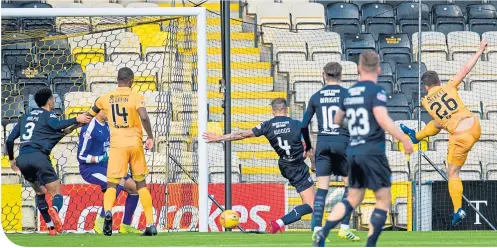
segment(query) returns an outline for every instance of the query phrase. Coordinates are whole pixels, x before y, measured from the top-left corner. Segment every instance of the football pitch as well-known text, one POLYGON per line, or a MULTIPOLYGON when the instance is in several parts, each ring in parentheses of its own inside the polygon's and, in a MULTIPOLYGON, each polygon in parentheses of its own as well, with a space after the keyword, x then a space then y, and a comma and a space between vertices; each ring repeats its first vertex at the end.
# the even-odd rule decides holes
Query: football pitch
MULTIPOLYGON (((236 232, 230 233, 205 233, 183 232, 181 233, 162 233, 154 237, 142 237, 135 234, 116 234, 111 237, 106 237, 102 235, 88 234, 61 234, 55 237, 51 237, 46 234, 11 234, 7 236, 11 241, 20 246, 69 247, 130 247, 134 246, 147 247, 182 246, 209 246, 240 247, 311 247, 311 233, 307 232, 276 234, 248 234, 236 232)), ((469 231, 419 232, 397 232, 387 231, 382 233, 377 246, 400 247, 405 246, 428 247, 442 246, 446 247, 469 246, 496 246, 496 232, 490 231, 469 231)), ((330 234, 331 242, 326 245, 330 247, 339 246, 365 246, 367 232, 357 232, 362 240, 355 242, 338 239, 335 232, 330 234)))

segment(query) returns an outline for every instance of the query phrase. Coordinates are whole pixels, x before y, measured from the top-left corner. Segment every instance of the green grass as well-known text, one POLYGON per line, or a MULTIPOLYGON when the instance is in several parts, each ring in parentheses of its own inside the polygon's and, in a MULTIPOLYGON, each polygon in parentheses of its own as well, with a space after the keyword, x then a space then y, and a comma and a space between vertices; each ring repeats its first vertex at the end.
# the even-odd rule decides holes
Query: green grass
MULTIPOLYGON (((231 247, 242 246, 246 247, 250 246, 281 247, 307 247, 311 246, 311 232, 306 232, 294 233, 290 232, 275 235, 267 234, 246 234, 237 232, 229 233, 183 233, 161 233, 155 237, 141 237, 136 235, 126 234, 116 234, 111 237, 106 237, 102 235, 88 234, 61 234, 55 237, 51 237, 46 234, 10 234, 6 236, 14 243, 21 246, 42 246, 47 247, 51 246, 78 247, 93 247, 118 246, 122 247, 137 246, 144 247, 153 246, 220 246, 231 247)), ((380 238, 377 246, 389 246, 393 247, 406 246, 415 246, 419 247, 436 246, 454 247, 455 246, 496 246, 496 241, 497 233, 490 231, 460 231, 430 232, 401 232, 385 231, 380 238)), ((329 235, 333 243, 327 243, 327 246, 365 246, 365 240, 368 232, 357 232, 362 241, 354 242, 338 239, 335 232, 329 235)))

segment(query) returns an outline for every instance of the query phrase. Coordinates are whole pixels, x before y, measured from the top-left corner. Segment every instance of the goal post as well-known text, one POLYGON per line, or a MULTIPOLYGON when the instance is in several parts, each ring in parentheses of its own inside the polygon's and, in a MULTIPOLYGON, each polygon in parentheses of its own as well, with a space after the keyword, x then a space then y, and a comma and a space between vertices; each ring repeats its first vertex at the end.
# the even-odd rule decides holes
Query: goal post
MULTIPOLYGON (((190 29, 191 33, 196 33, 195 35, 191 35, 194 45, 186 45, 197 49, 192 53, 190 53, 188 59, 182 58, 185 65, 189 63, 195 63, 195 67, 193 70, 190 81, 194 81, 192 88, 196 88, 194 93, 197 94, 191 100, 197 98, 197 102, 191 106, 197 105, 197 109, 190 109, 184 111, 195 112, 194 119, 189 121, 193 129, 196 125, 196 130, 188 131, 190 133, 196 133, 195 137, 191 137, 190 142, 196 144, 195 152, 191 152, 194 162, 199 168, 191 170, 183 168, 178 173, 184 176, 183 174, 198 173, 198 179, 190 178, 190 183, 198 183, 198 196, 192 196, 193 201, 198 199, 198 212, 191 210, 193 216, 191 218, 190 230, 194 229, 203 232, 208 232, 208 226, 209 207, 208 198, 209 167, 208 163, 207 146, 202 138, 202 134, 207 131, 208 104, 207 101, 207 53, 206 24, 207 18, 206 9, 202 7, 175 7, 173 8, 84 8, 45 8, 42 10, 34 8, 33 9, 21 8, 1 9, 2 19, 7 18, 13 19, 30 17, 37 18, 46 18, 50 17, 55 19, 61 17, 86 17, 91 18, 95 17, 102 18, 109 17, 118 18, 159 17, 169 17, 173 18, 180 17, 191 17, 195 18, 194 24, 197 27, 190 29), (195 219, 199 220, 195 226, 195 219)), ((168 218, 169 210, 167 207, 168 188, 167 187, 169 177, 167 174, 162 183, 166 184, 165 193, 161 191, 166 202, 166 210, 162 205, 160 209, 156 209, 154 215, 158 216, 162 211, 165 215, 165 220, 159 220, 158 223, 165 221, 166 229, 169 230, 168 218)), ((172 105, 170 102, 175 96, 176 92, 171 89, 172 82, 167 82, 170 83, 167 87, 168 93, 163 95, 159 94, 155 100, 162 101, 163 96, 166 100, 165 107, 157 107, 160 108, 168 108, 167 112, 172 105)), ((158 116, 156 125, 164 125, 162 130, 168 130, 166 135, 169 135, 170 128, 174 128, 170 120, 158 120, 162 117, 167 115, 161 112, 158 116)), ((19 37, 19 42, 33 42, 37 40, 43 40, 44 37, 35 37, 35 39, 30 39, 33 37, 23 38, 19 37)), ((166 157, 166 161, 170 162, 166 166, 165 173, 170 173, 170 163, 178 163, 178 159, 171 159, 166 157)), ((92 34, 92 32, 76 32, 72 34, 66 34, 66 37, 82 36, 92 34)), ((179 76, 172 70, 166 75, 173 79, 179 76)), ((5 217, 9 214, 2 211, 2 221, 9 218, 18 218, 16 217, 5 217)), ((124 25, 115 29, 131 29, 131 26, 124 25)), ((178 222, 173 214, 174 223, 180 226, 181 216, 178 222)), ((128 61, 122 64, 129 65, 127 64, 135 65, 134 61, 128 61)), ((94 33, 109 31, 112 32, 113 28, 108 30, 100 30, 94 33)), ((90 58, 86 70, 94 61, 90 58)), ((162 68, 147 68, 150 71, 159 70, 162 68)), ((156 66, 167 66, 165 60, 163 64, 160 63, 156 66)), ((177 119, 183 113, 175 113, 177 119)), ((190 101, 187 99, 180 99, 181 102, 190 101)), ((2 24, 2 37, 5 33, 2 24)), ((169 61, 171 64, 178 63, 177 61, 169 61)), ((169 188, 169 194, 175 189, 169 188)), ((4 45, 3 36, 2 38, 2 50, 4 45)), ((18 181, 22 185, 22 177, 18 181)), ((27 99, 25 99, 23 104, 27 104, 27 99)), ((161 86, 153 86, 158 87, 162 86, 164 82, 160 82, 161 86)), ((196 205, 192 201, 189 205, 196 205)), ((170 150, 165 153, 170 155, 170 150)), ((2 77, 2 85, 5 83, 2 77)), ((144 92, 146 98, 148 92, 144 92)), ((162 180, 160 177, 154 180, 162 180)), ((193 190, 190 194, 196 194, 193 190)), ((178 58, 178 53, 174 55, 178 58)), ((169 150, 169 140, 167 146, 169 150)), ((29 56, 26 56, 26 62, 29 56)), ((180 126, 181 129, 186 127, 180 126)), ((154 159, 154 155, 150 156, 154 159)), ((176 228, 179 230, 184 228, 176 228)), ((114 77, 118 76, 115 73, 114 77)), ((5 103, 2 100, 2 105, 5 103)), ((81 223, 77 222, 78 226, 81 223)), ((146 89, 146 91, 153 89, 146 89)), ((171 30, 175 28, 173 26, 171 30)), ((17 226, 17 224, 12 224, 17 226)), ((3 114, 3 105, 2 112, 3 114)))

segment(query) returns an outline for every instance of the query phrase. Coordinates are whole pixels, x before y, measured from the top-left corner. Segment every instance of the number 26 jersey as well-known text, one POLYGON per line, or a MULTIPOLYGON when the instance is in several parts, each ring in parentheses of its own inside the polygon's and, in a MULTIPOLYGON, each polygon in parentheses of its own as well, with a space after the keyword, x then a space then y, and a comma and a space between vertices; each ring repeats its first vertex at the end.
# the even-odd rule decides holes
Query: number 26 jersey
POLYGON ((97 114, 101 111, 105 111, 110 129, 110 147, 141 147, 143 144, 143 137, 141 120, 138 113, 137 109, 145 106, 144 96, 134 91, 127 87, 119 87, 115 90, 107 93, 99 97, 89 112, 93 116, 97 114))
POLYGON ((437 123, 438 123, 446 130, 450 133, 453 133, 461 120, 469 117, 473 117, 473 115, 466 107, 457 93, 457 85, 455 81, 450 81, 446 84, 444 84, 431 88, 426 96, 422 100, 422 105, 437 123))

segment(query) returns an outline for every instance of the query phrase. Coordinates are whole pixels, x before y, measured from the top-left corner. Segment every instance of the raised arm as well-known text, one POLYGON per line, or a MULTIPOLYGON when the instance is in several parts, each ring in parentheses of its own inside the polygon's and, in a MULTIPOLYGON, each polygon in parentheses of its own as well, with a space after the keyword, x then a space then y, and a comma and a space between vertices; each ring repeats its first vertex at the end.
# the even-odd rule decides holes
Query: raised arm
POLYGON ((254 137, 255 135, 252 130, 244 130, 240 131, 236 131, 228 134, 223 135, 219 135, 215 133, 211 132, 207 132, 203 134, 203 137, 206 142, 210 143, 228 141, 242 140, 247 138, 254 137))
POLYGON ((471 57, 459 71, 455 76, 453 79, 452 84, 457 89, 459 85, 464 79, 467 75, 472 69, 478 61, 483 53, 486 47, 488 42, 485 40, 483 40, 480 45, 480 47, 478 51, 471 57))
POLYGON ((394 123, 390 116, 389 116, 387 108, 383 106, 375 106, 377 107, 373 107, 373 114, 379 125, 387 132, 391 134, 391 135, 402 143, 404 147, 405 153, 410 154, 413 152, 413 149, 411 140, 406 136, 404 134, 394 123))

